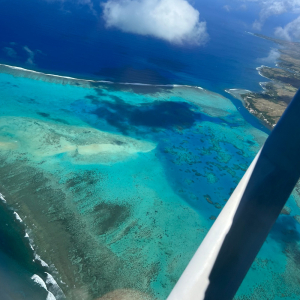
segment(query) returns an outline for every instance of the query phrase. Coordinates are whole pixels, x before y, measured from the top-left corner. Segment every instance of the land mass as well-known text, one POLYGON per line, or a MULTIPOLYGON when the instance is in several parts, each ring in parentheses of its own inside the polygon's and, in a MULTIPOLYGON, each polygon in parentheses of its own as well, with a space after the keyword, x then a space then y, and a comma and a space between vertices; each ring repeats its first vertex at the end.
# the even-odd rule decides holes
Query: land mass
POLYGON ((270 80, 269 82, 261 82, 260 84, 264 91, 260 92, 254 92, 246 90, 226 90, 235 97, 243 101, 244 104, 249 111, 263 121, 264 124, 271 129, 275 126, 279 119, 297 91, 300 87, 300 43, 294 42, 289 42, 282 40, 272 38, 259 34, 254 34, 255 36, 269 40, 279 45, 278 51, 280 55, 275 68, 264 66, 258 67, 257 69, 260 75, 270 80))

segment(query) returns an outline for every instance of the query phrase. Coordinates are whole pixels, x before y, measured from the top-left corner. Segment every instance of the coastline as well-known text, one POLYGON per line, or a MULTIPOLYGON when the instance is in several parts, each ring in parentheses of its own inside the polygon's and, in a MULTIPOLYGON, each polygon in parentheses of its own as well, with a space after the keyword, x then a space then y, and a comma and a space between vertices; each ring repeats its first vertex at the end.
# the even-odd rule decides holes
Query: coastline
POLYGON ((269 40, 280 46, 277 50, 280 52, 280 56, 276 64, 276 68, 274 68, 263 65, 256 68, 260 76, 269 80, 269 81, 259 83, 263 91, 261 92, 254 92, 241 89, 236 89, 234 93, 230 93, 238 99, 243 101, 244 105, 250 113, 254 115, 262 121, 270 130, 274 127, 287 106, 300 86, 300 76, 297 70, 300 69, 300 55, 298 55, 300 48, 300 43, 292 43, 281 40, 271 38, 257 34, 251 34, 258 37, 269 40))
MULTIPOLYGON (((270 130, 272 130, 275 125, 271 122, 266 117, 263 112, 260 111, 255 108, 257 107, 253 107, 251 101, 252 97, 251 96, 253 93, 251 91, 242 89, 229 89, 225 91, 237 99, 241 101, 242 105, 253 115, 259 120, 263 123, 263 125, 269 129, 270 130), (234 90, 234 92, 231 91, 234 90)), ((260 86, 264 89, 263 82, 259 82, 260 86)))
POLYGON ((245 102, 242 96, 244 94, 250 92, 249 90, 237 89, 226 89, 225 92, 229 94, 235 98, 241 101, 243 105, 244 106, 245 106, 245 102))

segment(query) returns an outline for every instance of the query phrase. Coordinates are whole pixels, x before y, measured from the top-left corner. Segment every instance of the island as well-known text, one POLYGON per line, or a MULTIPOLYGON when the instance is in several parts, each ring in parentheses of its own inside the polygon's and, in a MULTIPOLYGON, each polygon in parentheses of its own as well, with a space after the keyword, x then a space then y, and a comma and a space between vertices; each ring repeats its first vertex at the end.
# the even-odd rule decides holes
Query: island
POLYGON ((257 68, 260 75, 270 80, 267 82, 261 82, 260 84, 263 89, 263 92, 254 92, 242 89, 231 89, 226 91, 235 97, 241 100, 247 109, 264 123, 268 128, 272 129, 276 124, 298 89, 300 88, 300 43, 281 40, 272 38, 259 34, 254 34, 255 36, 269 40, 275 43, 279 46, 278 52, 281 53, 275 68, 266 66, 263 65, 257 68))

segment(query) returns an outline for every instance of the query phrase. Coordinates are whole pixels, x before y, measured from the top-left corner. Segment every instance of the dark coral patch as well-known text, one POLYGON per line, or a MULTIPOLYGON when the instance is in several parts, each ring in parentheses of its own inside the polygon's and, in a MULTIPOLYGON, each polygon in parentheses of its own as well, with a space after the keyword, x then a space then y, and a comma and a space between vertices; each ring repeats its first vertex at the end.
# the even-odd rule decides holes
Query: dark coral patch
POLYGON ((68 125, 69 123, 65 120, 58 118, 52 118, 50 115, 50 114, 42 112, 37 112, 37 114, 45 118, 47 118, 54 121, 68 125))
POLYGON ((291 211, 291 208, 290 208, 286 206, 285 205, 281 211, 281 214, 286 215, 290 215, 291 211))
POLYGON ((214 204, 212 200, 211 201, 211 197, 207 194, 208 195, 204 195, 204 197, 208 203, 213 204, 214 204))
POLYGON ((41 112, 37 112, 37 114, 43 117, 48 118, 51 116, 47 113, 41 112))
POLYGON ((89 95, 85 96, 85 98, 91 100, 91 103, 97 105, 98 102, 100 101, 98 97, 93 95, 89 95))
POLYGON ((291 217, 286 215, 281 215, 277 220, 273 226, 271 231, 270 233, 270 237, 283 245, 287 243, 295 243, 300 241, 300 234, 298 230, 297 229, 297 223, 295 219, 291 217))
POLYGON ((130 208, 124 205, 109 204, 103 202, 94 207, 93 212, 95 216, 95 222, 96 222, 95 226, 98 234, 100 235, 108 233, 116 229, 118 229, 119 225, 123 223, 130 215, 130 208))

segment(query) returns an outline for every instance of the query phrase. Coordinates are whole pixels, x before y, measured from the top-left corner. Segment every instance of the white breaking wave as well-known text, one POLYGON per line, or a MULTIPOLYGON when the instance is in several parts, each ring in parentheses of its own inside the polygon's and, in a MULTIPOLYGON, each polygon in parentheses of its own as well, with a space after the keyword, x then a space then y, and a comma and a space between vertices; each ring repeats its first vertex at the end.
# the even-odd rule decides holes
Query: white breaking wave
POLYGON ((265 84, 266 86, 267 82, 259 82, 259 84, 263 90, 266 90, 265 84))
POLYGON ((78 82, 106 84, 116 84, 125 85, 142 86, 163 87, 181 87, 196 88, 201 90, 205 89, 199 86, 186 85, 172 84, 157 84, 137 83, 121 82, 117 82, 102 80, 95 80, 83 79, 66 76, 57 75, 48 73, 45 73, 28 69, 23 68, 4 64, 0 64, 0 66, 9 68, 9 69, 21 71, 39 75, 39 76, 43 76, 56 78, 68 80, 78 82))
POLYGON ((40 256, 37 254, 35 254, 35 259, 39 261, 40 261, 42 266, 50 268, 49 267, 49 266, 46 262, 42 260, 40 256))
MULTIPOLYGON (((48 293, 46 300, 57 300, 64 299, 66 298, 63 292, 55 280, 49 273, 45 272, 47 274, 46 283, 45 283, 41 277, 36 274, 34 274, 31 278, 35 283, 39 285, 47 291, 48 293)), ((26 232, 24 237, 29 239, 29 244, 35 256, 35 260, 40 261, 41 265, 45 267, 49 268, 49 265, 44 261, 41 258, 36 252, 34 249, 33 242, 28 233, 29 232, 26 232)), ((13 213, 15 217, 18 221, 23 222, 23 221, 17 212, 13 212, 13 213)), ((0 193, 0 199, 5 203, 7 202, 4 198, 3 194, 0 193)))
POLYGON ((82 81, 83 80, 89 82, 109 83, 113 83, 114 82, 108 81, 98 81, 83 79, 73 78, 75 77, 62 76, 53 74, 49 74, 32 70, 23 68, 21 67, 12 66, 4 64, 0 64, 0 66, 4 66, 9 68, 12 69, 21 71, 28 72, 36 74, 48 76, 60 78, 65 79, 82 81))
POLYGON ((269 79, 267 80, 271 80, 269 78, 263 75, 262 74, 260 70, 264 67, 267 67, 263 65, 261 65, 261 66, 256 68, 257 72, 258 70, 259 75, 263 77, 269 79))
POLYGON ((19 213, 14 212, 14 214, 17 220, 21 222, 23 222, 23 221, 18 214, 19 213))
POLYGON ((30 278, 35 282, 35 283, 39 285, 47 291, 48 293, 46 300, 57 300, 54 296, 50 291, 48 291, 46 284, 42 279, 41 277, 35 274, 30 278))
POLYGON ((52 293, 48 291, 48 294, 46 300, 56 300, 56 299, 52 293))
POLYGON ((57 285, 57 282, 55 280, 50 274, 46 272, 47 276, 46 283, 49 284, 53 285, 57 285))
POLYGON ((242 96, 240 96, 247 93, 251 93, 251 91, 250 90, 242 89, 225 89, 225 92, 231 95, 242 102, 242 103, 245 107, 245 102, 242 96))
POLYGON ((230 93, 230 91, 242 91, 240 90, 245 91, 252 92, 250 90, 242 89, 226 89, 225 92, 230 93))
POLYGON ((35 282, 35 283, 39 285, 43 288, 48 291, 47 287, 45 283, 42 279, 42 278, 35 274, 30 278, 35 282))
POLYGON ((3 194, 0 193, 0 199, 5 203, 6 203, 6 199, 5 201, 3 194))
POLYGON ((55 280, 50 274, 46 272, 47 276, 46 281, 46 285, 48 286, 48 290, 52 292, 56 297, 56 299, 64 299, 66 298, 63 292, 55 280))

